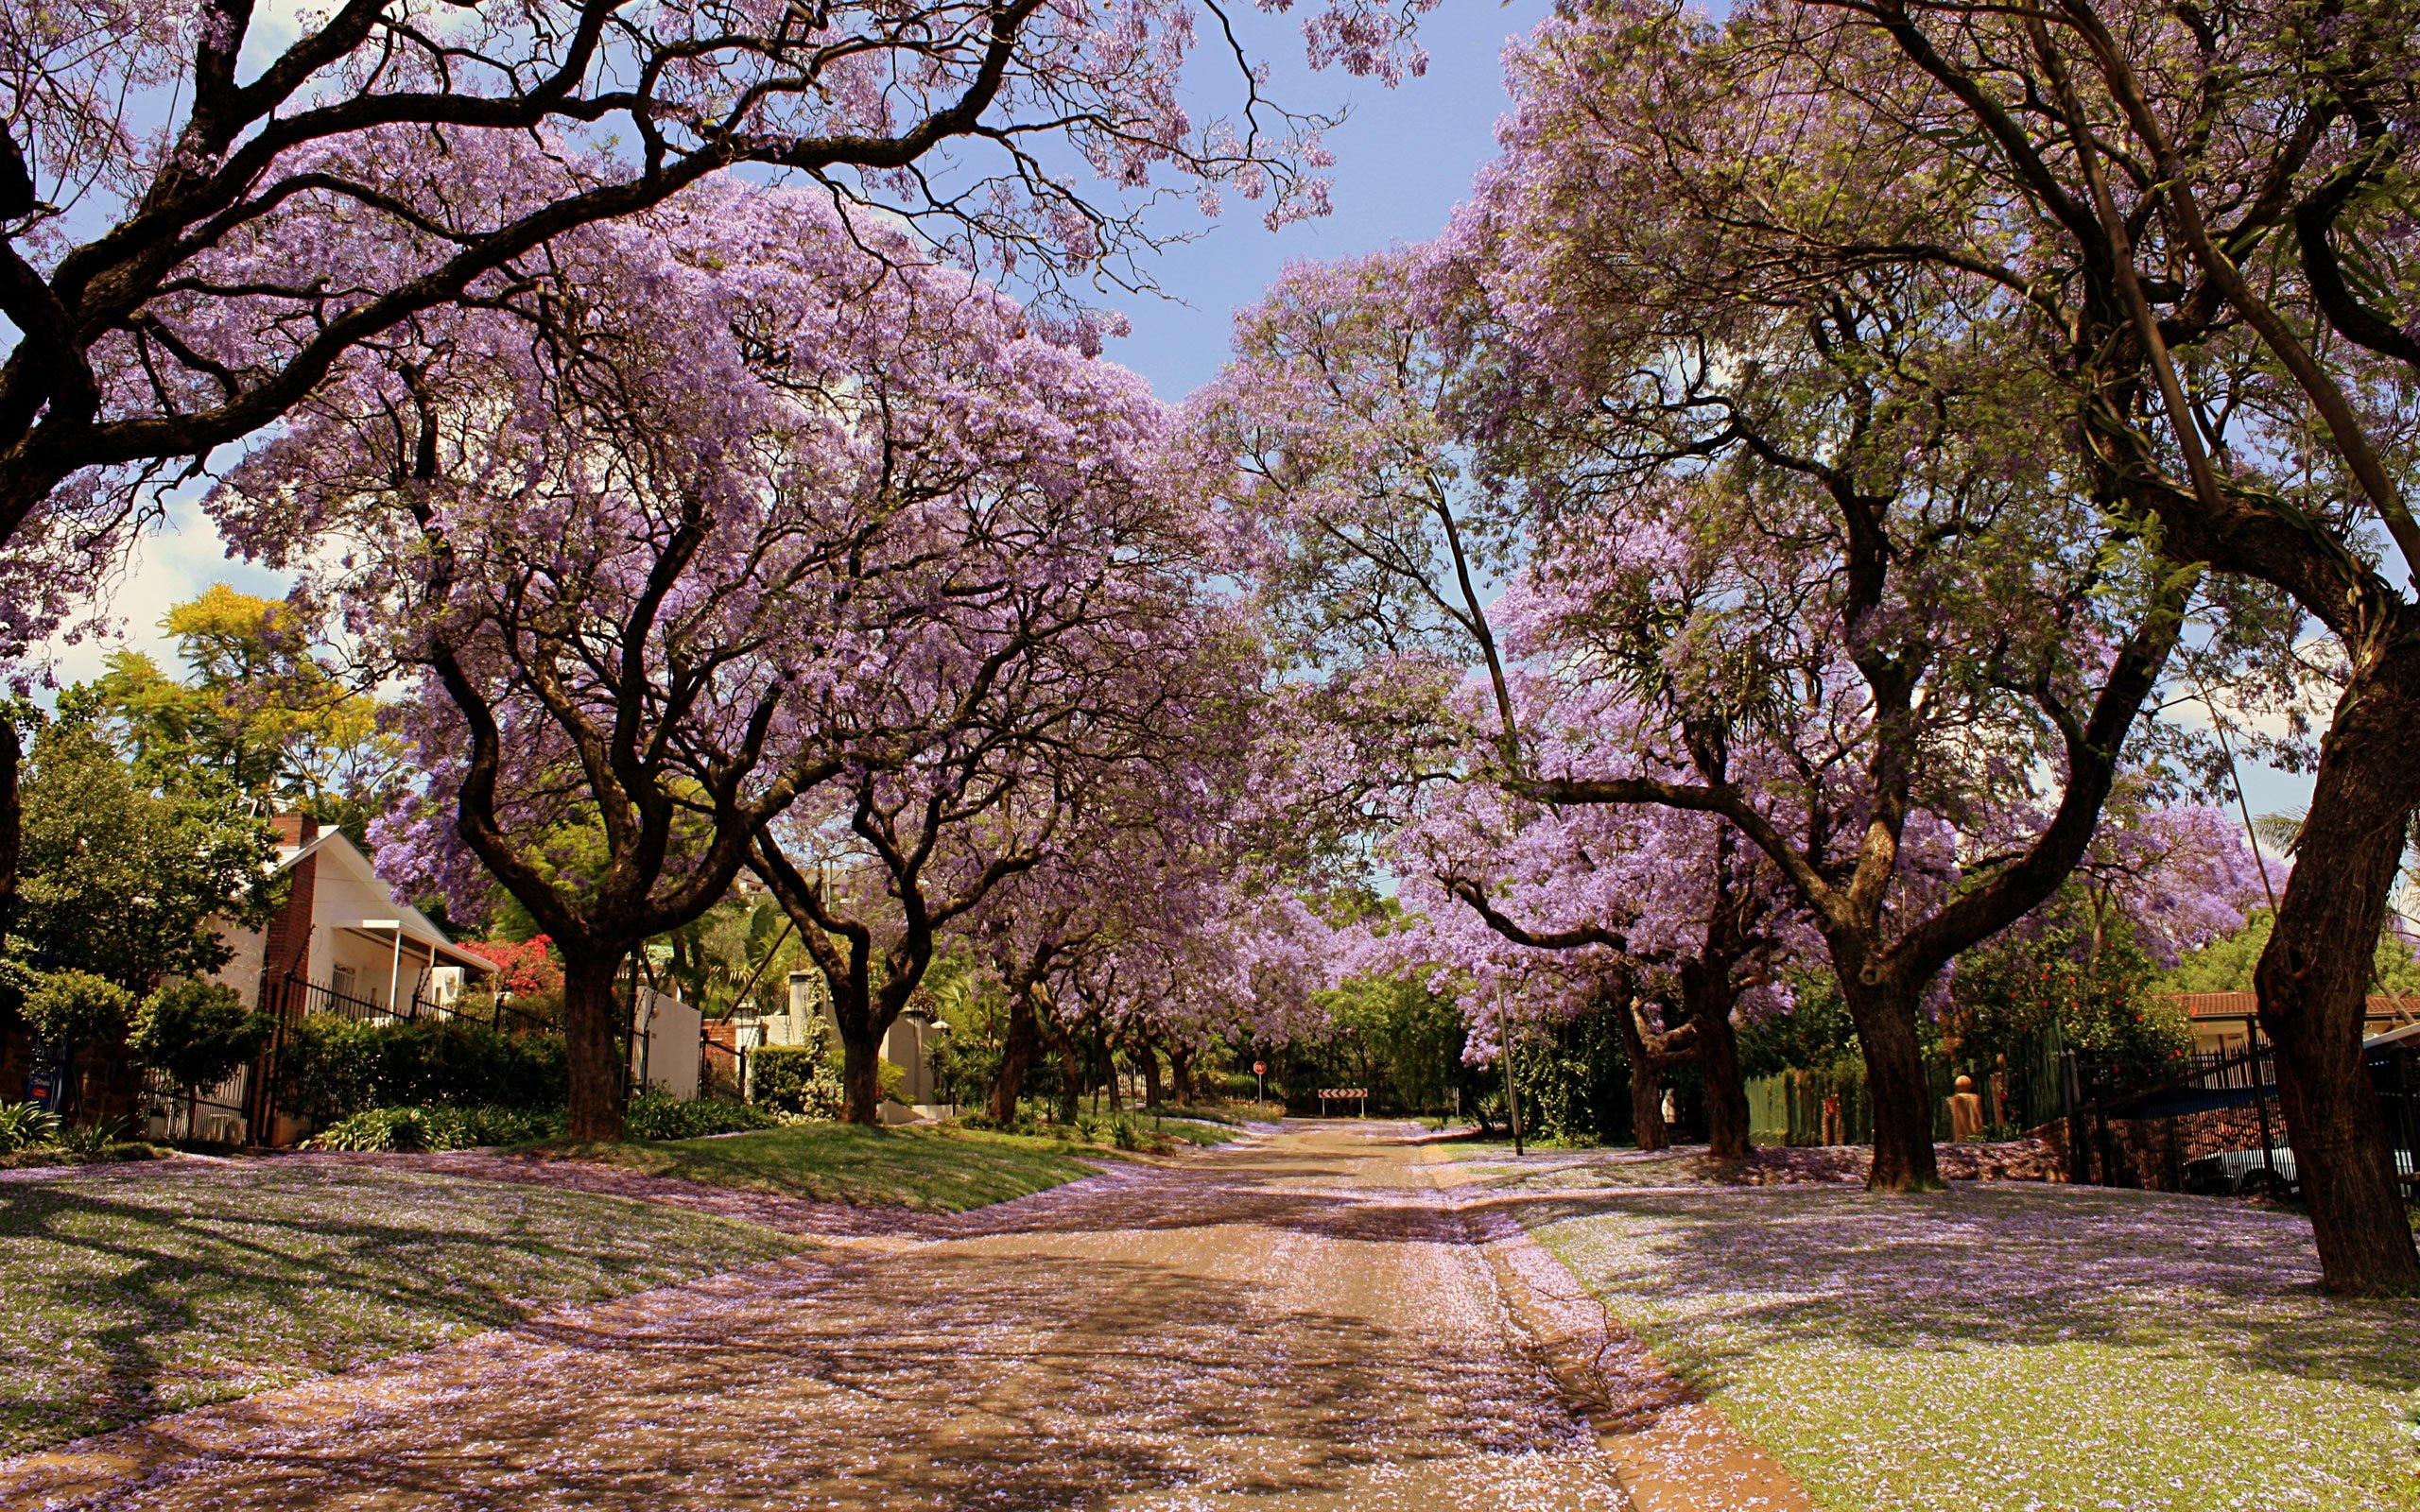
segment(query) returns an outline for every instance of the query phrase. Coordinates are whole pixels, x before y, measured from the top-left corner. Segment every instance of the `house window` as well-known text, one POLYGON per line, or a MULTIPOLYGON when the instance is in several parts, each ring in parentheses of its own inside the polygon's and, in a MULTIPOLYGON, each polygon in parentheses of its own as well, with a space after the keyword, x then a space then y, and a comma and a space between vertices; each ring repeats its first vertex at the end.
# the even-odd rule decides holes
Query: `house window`
POLYGON ((352 998, 356 997, 356 971, 353 967, 339 965, 333 968, 331 984, 334 993, 339 997, 352 998))

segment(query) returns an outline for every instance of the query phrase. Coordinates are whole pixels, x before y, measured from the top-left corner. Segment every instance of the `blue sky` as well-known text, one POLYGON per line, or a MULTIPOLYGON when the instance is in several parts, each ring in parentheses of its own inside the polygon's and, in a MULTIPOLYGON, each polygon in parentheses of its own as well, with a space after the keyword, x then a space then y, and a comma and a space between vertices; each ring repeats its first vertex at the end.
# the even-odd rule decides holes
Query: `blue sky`
MULTIPOLYGON (((1255 207, 1236 204, 1198 241, 1171 249, 1154 261, 1155 275, 1184 302, 1128 299, 1119 303, 1132 323, 1132 335, 1110 344, 1107 354, 1147 376, 1164 399, 1179 399, 1214 376, 1226 352, 1233 311, 1253 301, 1288 262, 1338 258, 1426 239, 1441 230, 1479 167, 1495 154, 1495 125, 1506 107, 1500 58, 1508 40, 1525 34, 1550 12, 1547 0, 1519 0, 1505 6, 1452 0, 1422 20, 1421 37, 1430 58, 1426 75, 1392 90, 1375 81, 1304 67, 1296 20, 1248 13, 1237 18, 1250 44, 1272 63, 1271 94, 1289 108, 1326 112, 1342 105, 1348 119, 1327 138, 1338 162, 1331 173, 1333 214, 1271 233, 1262 228, 1255 207)), ((1204 91, 1203 110, 1219 103, 1219 91, 1204 91)), ((1218 72, 1204 72, 1204 84, 1224 84, 1218 72)))

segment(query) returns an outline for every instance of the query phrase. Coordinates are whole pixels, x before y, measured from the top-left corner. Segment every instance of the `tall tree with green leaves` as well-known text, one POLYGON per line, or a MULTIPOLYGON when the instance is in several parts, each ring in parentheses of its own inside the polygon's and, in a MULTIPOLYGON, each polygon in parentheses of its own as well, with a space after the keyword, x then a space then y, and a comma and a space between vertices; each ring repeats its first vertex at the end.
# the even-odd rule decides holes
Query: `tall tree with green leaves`
POLYGON ((114 747, 92 690, 78 687, 62 694, 59 713, 34 737, 24 785, 22 870, 17 913, 8 939, 7 960, 24 972, 84 970, 140 994, 161 975, 206 975, 233 957, 221 924, 249 929, 264 924, 281 903, 275 831, 263 819, 247 813, 232 782, 212 767, 191 765, 164 779, 114 747))
POLYGON ((291 606, 217 583, 195 599, 174 606, 160 623, 177 642, 185 675, 176 679, 146 652, 118 650, 92 690, 101 709, 144 768, 162 773, 203 765, 220 773, 234 792, 259 808, 298 808, 367 847, 367 825, 389 806, 407 779, 406 756, 401 742, 382 727, 378 704, 315 651, 310 625, 291 606))

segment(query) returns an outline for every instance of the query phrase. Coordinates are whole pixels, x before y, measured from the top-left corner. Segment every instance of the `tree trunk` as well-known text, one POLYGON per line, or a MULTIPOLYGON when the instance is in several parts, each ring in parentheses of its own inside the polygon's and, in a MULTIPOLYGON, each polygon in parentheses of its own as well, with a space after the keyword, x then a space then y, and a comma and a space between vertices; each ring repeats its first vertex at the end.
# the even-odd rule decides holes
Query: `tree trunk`
POLYGON ((1876 1192, 1943 1191, 1935 1158, 1932 1109, 1916 1029, 1917 991, 1893 984, 1879 987, 1855 982, 1851 971, 1838 973, 1863 1054, 1874 1117, 1874 1154, 1868 1187, 1876 1192))
POLYGON ((1078 1118, 1081 1088, 1080 1058, 1073 1026, 1065 1026, 1061 1036, 1060 1044, 1062 1065, 1058 1114, 1058 1120, 1062 1125, 1073 1125, 1078 1118))
POLYGON ((1105 1035, 1098 1044, 1098 1055, 1103 1081, 1106 1087, 1109 1110, 1113 1115, 1122 1110, 1122 1085, 1115 1047, 1105 1035))
POLYGON ((843 1026, 840 1032, 843 1053, 841 1078, 843 1089, 843 1121, 856 1125, 879 1126, 880 1081, 880 1034, 843 1026))
POLYGON ((2294 868, 2256 974, 2260 1023, 2275 1046, 2279 1095, 2327 1290, 2343 1296, 2420 1295, 2420 1263, 2392 1163, 2382 1112, 2360 1050, 2376 946, 2404 849, 2412 797, 2409 745, 2398 734, 2417 723, 2412 699, 2394 696, 2379 676, 2355 676, 2327 734, 2299 850, 2307 861, 2294 868))
POLYGON ((577 1142, 619 1142, 624 1136, 625 1083, 615 1033, 624 1010, 615 988, 619 956, 593 959, 565 953, 562 1004, 566 1045, 568 1135, 577 1142))
POLYGON ((1696 1026, 1695 1051, 1704 1088, 1710 1155, 1719 1160, 1743 1160, 1754 1155, 1748 1103, 1738 1057, 1737 1033, 1731 1019, 1736 993, 1731 985, 1731 963, 1723 959, 1709 964, 1698 963, 1684 972, 1684 988, 1691 996, 1691 1021, 1696 1026))
POLYGON ((1610 1005, 1619 1023, 1626 1057, 1630 1063, 1630 1087, 1635 1144, 1643 1152, 1661 1151, 1669 1148, 1669 1133, 1661 1112, 1664 1090, 1663 1060, 1649 1049, 1635 1005, 1625 998, 1610 1005))
POLYGON ((1039 1029, 1035 1006, 1028 992, 1021 990, 1011 994, 1002 1059, 991 1091, 989 1110, 991 1118, 1002 1124, 1011 1124, 1016 1118, 1018 1096, 1038 1047, 1039 1029))
POLYGON ((1148 1041, 1143 1041, 1137 1049, 1144 1084, 1144 1107, 1156 1108, 1162 1104, 1162 1082, 1158 1050, 1148 1041))
POLYGON ((1199 1099, 1193 1073, 1193 1051, 1182 1042, 1170 1046, 1168 1053, 1172 1098, 1180 1106, 1191 1106, 1199 1099))

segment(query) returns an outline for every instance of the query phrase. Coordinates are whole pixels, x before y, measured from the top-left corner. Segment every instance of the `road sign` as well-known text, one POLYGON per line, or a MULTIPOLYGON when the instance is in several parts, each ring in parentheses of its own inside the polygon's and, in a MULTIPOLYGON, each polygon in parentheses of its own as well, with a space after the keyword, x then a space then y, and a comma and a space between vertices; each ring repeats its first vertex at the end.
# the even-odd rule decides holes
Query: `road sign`
POLYGON ((1266 1075, 1266 1065, 1264 1061, 1254 1060, 1253 1068, 1255 1076, 1266 1075))
POLYGON ((1366 1117, 1366 1102, 1368 1094, 1366 1089, 1358 1088, 1321 1089, 1317 1094, 1321 1100, 1322 1116, 1326 1115, 1326 1105, 1329 1100, 1358 1100, 1360 1104, 1358 1116, 1366 1117))

